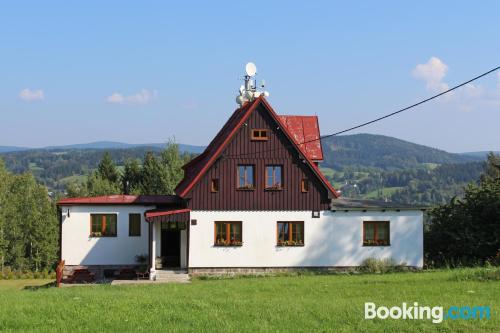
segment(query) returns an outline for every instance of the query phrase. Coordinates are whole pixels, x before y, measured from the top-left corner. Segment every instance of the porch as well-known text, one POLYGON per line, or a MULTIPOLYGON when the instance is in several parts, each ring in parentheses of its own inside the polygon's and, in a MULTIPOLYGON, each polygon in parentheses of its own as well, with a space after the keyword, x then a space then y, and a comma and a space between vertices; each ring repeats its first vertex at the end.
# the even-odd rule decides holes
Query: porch
POLYGON ((149 256, 148 260, 150 281, 164 278, 170 279, 180 274, 187 274, 189 243, 189 232, 190 210, 183 207, 183 209, 156 209, 145 212, 146 220, 149 224, 149 256))

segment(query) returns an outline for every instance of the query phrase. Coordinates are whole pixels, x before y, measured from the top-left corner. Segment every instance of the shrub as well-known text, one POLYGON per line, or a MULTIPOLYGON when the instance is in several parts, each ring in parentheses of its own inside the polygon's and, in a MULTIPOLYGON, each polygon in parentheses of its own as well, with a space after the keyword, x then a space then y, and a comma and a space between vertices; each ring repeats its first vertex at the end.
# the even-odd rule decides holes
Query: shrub
POLYGON ((468 268, 455 270, 452 277, 452 280, 457 281, 500 281, 500 267, 494 267, 487 265, 485 267, 473 268, 468 268))
POLYGON ((383 273, 396 272, 407 271, 406 263, 402 263, 398 264, 396 261, 391 258, 382 259, 370 258, 366 258, 362 263, 359 268, 360 271, 366 273, 383 273))

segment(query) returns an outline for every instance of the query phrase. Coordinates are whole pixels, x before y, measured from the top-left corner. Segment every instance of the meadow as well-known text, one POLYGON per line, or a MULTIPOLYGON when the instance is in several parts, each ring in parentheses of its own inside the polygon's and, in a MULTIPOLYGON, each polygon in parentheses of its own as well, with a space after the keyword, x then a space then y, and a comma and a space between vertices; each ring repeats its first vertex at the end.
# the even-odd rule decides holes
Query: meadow
POLYGON ((51 285, 49 280, 0 280, 0 331, 44 332, 210 332, 500 332, 498 313, 500 302, 500 283, 497 269, 484 274, 484 269, 458 269, 450 270, 377 274, 355 274, 316 275, 310 274, 289 276, 196 280, 189 284, 113 285, 96 285, 56 288, 51 285), (483 305, 491 307, 491 319, 446 320, 439 324, 433 324, 431 320, 364 319, 364 302, 371 302, 386 306, 401 306, 402 302, 412 303, 417 302, 421 305, 450 307, 483 305))

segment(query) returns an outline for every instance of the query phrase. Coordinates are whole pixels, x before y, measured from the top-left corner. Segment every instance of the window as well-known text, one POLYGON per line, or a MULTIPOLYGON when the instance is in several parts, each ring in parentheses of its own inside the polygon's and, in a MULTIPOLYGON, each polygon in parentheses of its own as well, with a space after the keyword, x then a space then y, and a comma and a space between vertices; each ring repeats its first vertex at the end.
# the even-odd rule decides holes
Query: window
POLYGON ((277 246, 304 246, 304 221, 298 222, 277 222, 277 246))
POLYGON ((281 189, 282 187, 282 166, 276 165, 272 165, 270 166, 266 166, 266 189, 281 189))
POLYGON ((117 214, 91 214, 91 230, 90 237, 116 237, 117 233, 117 214))
POLYGON ((268 130, 264 129, 252 129, 251 132, 251 140, 256 141, 264 141, 268 140, 268 130))
POLYGON ((302 179, 301 182, 301 192, 304 193, 308 192, 309 190, 309 183, 308 179, 302 179))
POLYGON ((211 182, 211 192, 214 193, 219 191, 219 179, 212 179, 211 182))
POLYGON ((389 221, 363 221, 363 246, 390 246, 390 232, 389 221))
POLYGON ((136 213, 133 213, 129 214, 129 236, 141 236, 141 215, 136 213))
POLYGON ((238 188, 241 189, 254 189, 254 166, 252 165, 239 165, 238 168, 238 188))
POLYGON ((236 221, 234 222, 215 222, 214 243, 215 246, 242 246, 242 221, 236 221))

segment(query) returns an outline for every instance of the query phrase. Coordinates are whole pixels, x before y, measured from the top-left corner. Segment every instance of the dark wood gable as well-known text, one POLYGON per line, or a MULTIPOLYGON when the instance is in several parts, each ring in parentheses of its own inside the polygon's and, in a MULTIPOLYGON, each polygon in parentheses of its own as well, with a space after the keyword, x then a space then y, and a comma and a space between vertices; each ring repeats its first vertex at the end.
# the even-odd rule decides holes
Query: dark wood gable
POLYGON ((277 123, 265 108, 264 104, 259 104, 242 126, 237 131, 232 139, 214 163, 192 188, 185 197, 188 201, 189 208, 197 210, 325 210, 329 208, 330 201, 327 189, 314 173, 309 165, 299 156, 300 152, 293 147, 291 143, 277 123), (265 190, 266 165, 282 165, 283 190, 265 190), (251 190, 237 189, 238 182, 237 167, 244 164, 254 166, 255 189, 251 190), (268 140, 251 140, 252 129, 267 130, 268 140), (307 193, 301 190, 301 179, 307 179, 309 184, 307 193), (217 191, 214 191, 213 179, 217 182, 217 191))

